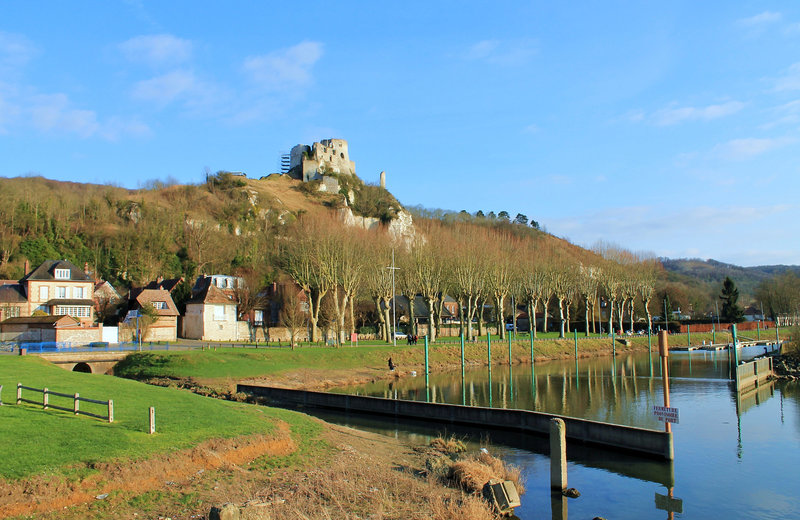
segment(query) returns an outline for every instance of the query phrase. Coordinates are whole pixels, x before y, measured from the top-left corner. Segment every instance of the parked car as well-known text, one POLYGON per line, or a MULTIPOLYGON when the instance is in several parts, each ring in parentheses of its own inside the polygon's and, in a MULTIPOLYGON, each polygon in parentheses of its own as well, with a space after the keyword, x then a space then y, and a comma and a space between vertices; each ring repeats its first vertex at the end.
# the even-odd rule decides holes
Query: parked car
POLYGON ((394 334, 394 338, 399 340, 403 340, 407 338, 409 336, 406 334, 401 332, 397 332, 397 330, 394 334))
POLYGON ((512 323, 506 323, 505 326, 505 330, 508 331, 513 331, 514 329, 514 324, 512 323))

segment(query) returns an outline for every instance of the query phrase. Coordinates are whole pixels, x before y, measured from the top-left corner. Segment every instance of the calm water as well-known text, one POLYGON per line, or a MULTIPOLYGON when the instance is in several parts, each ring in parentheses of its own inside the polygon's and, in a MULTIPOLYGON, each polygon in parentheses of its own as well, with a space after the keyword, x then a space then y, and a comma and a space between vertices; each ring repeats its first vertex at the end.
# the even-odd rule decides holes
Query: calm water
MULTIPOLYGON (((682 500, 682 513, 675 513, 673 518, 800 518, 800 383, 770 383, 738 396, 729 383, 727 357, 724 352, 671 353, 670 364, 671 405, 680 409, 680 424, 673 425, 675 456, 673 464, 632 457, 615 452, 568 444, 568 484, 583 493, 579 499, 552 500, 549 488, 549 465, 547 437, 448 428, 450 432, 477 440, 488 437, 494 449, 507 460, 522 467, 528 487, 516 516, 526 519, 539 518, 669 518, 669 513, 657 507, 656 494, 667 495, 671 487, 673 496, 682 500)), ((534 379, 529 366, 493 367, 490 379, 487 368, 467 371, 462 385, 461 373, 431 374, 426 391, 424 374, 395 381, 345 389, 349 393, 394 398, 534 410, 655 429, 664 428, 652 415, 652 405, 663 405, 662 382, 657 357, 651 367, 647 354, 609 358, 536 364, 534 379)), ((440 427, 404 421, 389 422, 325 414, 325 419, 418 441, 442 432, 440 427)), ((762 348, 745 349, 744 358, 763 352, 762 348)))

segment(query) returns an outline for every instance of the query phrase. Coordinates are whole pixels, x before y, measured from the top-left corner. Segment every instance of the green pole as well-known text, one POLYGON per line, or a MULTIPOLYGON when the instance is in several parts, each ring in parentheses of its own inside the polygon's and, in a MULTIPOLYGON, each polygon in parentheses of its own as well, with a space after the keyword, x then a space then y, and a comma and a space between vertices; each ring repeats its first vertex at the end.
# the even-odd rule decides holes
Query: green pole
POLYGON ((489 387, 489 407, 492 407, 492 375, 491 352, 491 333, 487 331, 487 361, 488 365, 489 387))
POLYGON ((652 352, 652 341, 651 330, 652 329, 648 328, 648 349, 649 363, 650 377, 653 377, 653 373, 652 352))
POLYGON ((535 369, 534 348, 534 340, 533 329, 530 332, 530 349, 531 369, 532 391, 534 396, 536 392, 535 373, 535 369))
POLYGON ((508 334, 508 358, 509 368, 511 368, 512 364, 512 341, 511 334, 508 334))
POLYGON ((579 383, 578 360, 578 339, 577 330, 573 330, 574 334, 574 341, 575 363, 576 386, 576 388, 579 388, 579 383))
POLYGON ((612 338, 612 355, 615 356, 615 332, 612 324, 611 336, 612 338))
POLYGON ((425 366, 426 386, 428 385, 429 379, 429 348, 428 337, 427 334, 424 338, 424 346, 425 366))
POLYGON ((716 343, 716 334, 715 327, 712 323, 712 345, 716 343))
POLYGON ((464 337, 462 332, 460 335, 461 366, 461 375, 462 397, 462 405, 465 405, 465 372, 464 349, 464 337))
POLYGON ((736 380, 738 379, 738 372, 737 368, 739 363, 738 360, 738 341, 736 324, 731 324, 732 336, 732 351, 730 357, 730 361, 731 365, 732 375, 731 379, 736 380))
POLYGON ((691 347, 691 338, 690 325, 687 324, 687 347, 691 347))
POLYGON ((760 320, 758 320, 757 323, 757 340, 760 340, 760 320))
POLYGON ((780 343, 779 330, 777 321, 777 317, 775 322, 776 340, 776 347, 778 350, 778 354, 780 354, 780 343))

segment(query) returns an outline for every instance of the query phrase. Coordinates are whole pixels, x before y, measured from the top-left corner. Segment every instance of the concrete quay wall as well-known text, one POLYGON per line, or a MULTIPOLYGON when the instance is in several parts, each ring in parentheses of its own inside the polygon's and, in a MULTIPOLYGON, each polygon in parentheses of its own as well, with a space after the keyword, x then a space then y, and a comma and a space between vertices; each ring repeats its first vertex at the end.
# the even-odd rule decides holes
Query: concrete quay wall
POLYGON ((369 413, 393 417, 481 427, 549 435, 551 418, 560 418, 565 422, 567 439, 667 460, 674 459, 672 436, 666 432, 599 422, 532 411, 496 408, 477 407, 390 399, 277 388, 254 385, 239 384, 236 391, 266 398, 273 402, 322 408, 348 412, 369 413))

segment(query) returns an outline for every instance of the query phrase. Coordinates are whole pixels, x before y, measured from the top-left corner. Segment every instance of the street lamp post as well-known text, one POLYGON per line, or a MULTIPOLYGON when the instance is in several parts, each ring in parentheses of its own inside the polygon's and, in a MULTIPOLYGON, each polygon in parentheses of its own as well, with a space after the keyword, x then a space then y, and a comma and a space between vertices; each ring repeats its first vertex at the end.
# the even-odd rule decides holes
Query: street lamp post
POLYGON ((395 267, 395 258, 394 249, 392 249, 392 265, 386 268, 391 270, 392 278, 392 311, 393 315, 392 330, 392 338, 393 346, 397 347, 396 346, 396 306, 395 283, 395 271, 399 269, 398 267, 395 267))

